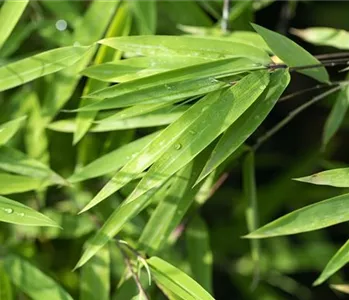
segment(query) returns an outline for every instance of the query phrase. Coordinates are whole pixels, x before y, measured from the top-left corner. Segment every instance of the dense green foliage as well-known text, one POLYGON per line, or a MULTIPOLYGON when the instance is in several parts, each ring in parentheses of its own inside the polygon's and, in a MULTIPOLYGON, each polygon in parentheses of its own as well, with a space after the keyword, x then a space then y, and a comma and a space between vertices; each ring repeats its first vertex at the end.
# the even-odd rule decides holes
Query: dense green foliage
MULTIPOLYGON (((333 288, 344 293, 349 289, 339 271, 349 260, 349 242, 339 237, 342 247, 337 247, 324 231, 310 232, 348 221, 349 194, 339 188, 349 188, 349 169, 345 163, 331 160, 338 146, 333 142, 341 129, 347 127, 346 114, 349 103, 348 81, 344 79, 349 54, 339 53, 314 56, 301 45, 305 42, 319 46, 330 46, 332 52, 349 49, 349 32, 328 26, 291 29, 293 38, 257 24, 256 16, 265 14, 277 4, 272 1, 233 1, 230 10, 225 12, 224 1, 34 1, 7 1, 0 4, 0 264, 0 299, 84 299, 200 299, 312 299, 314 287, 333 279, 333 288), (326 108, 326 119, 318 130, 322 135, 308 154, 304 154, 306 143, 300 142, 295 153, 281 155, 265 145, 275 138, 275 134, 307 108, 326 98, 333 99, 326 108), (309 93, 298 85, 292 94, 294 78, 310 83, 317 95, 296 106, 285 118, 266 124, 281 101, 309 93), (341 66, 341 73, 327 71, 328 66, 341 66), (315 271, 304 280, 295 275, 315 271), (299 238, 281 236, 306 233, 299 238), (279 170, 280 176, 271 175, 270 170, 279 170)), ((285 2, 281 26, 285 27, 297 7, 297 2, 285 2)), ((314 120, 310 118, 301 125, 305 128, 314 120)))

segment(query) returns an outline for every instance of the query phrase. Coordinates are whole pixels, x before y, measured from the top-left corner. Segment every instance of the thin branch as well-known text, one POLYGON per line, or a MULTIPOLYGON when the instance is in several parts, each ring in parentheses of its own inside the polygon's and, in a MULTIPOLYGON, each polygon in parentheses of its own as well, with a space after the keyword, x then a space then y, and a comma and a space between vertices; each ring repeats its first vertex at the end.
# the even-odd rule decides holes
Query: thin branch
POLYGON ((124 259, 125 263, 131 274, 136 284, 140 294, 142 294, 143 298, 147 300, 150 300, 140 281, 140 279, 138 275, 134 271, 129 257, 125 251, 121 246, 119 241, 117 241, 117 244, 120 251, 124 259))
POLYGON ((309 101, 310 102, 305 103, 289 113, 289 115, 282 120, 273 127, 262 136, 260 137, 252 148, 256 150, 264 143, 276 133, 286 125, 295 117, 300 113, 310 106, 321 100, 331 94, 339 90, 344 86, 340 85, 322 94, 315 97, 309 101))
POLYGON ((349 52, 340 52, 338 53, 331 53, 327 54, 315 55, 316 58, 320 60, 323 59, 328 59, 342 57, 340 58, 349 57, 349 52))

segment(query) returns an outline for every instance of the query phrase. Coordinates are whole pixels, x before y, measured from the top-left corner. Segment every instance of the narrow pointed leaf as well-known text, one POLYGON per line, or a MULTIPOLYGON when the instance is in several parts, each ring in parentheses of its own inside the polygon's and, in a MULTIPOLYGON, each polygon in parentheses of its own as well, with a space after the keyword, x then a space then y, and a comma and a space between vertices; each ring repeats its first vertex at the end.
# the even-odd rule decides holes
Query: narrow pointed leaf
POLYGON ((0 91, 6 90, 33 80, 40 77, 56 72, 74 64, 76 62, 88 51, 89 47, 73 46, 67 47, 59 48, 38 54, 0 67, 0 91))
POLYGON ((164 286, 176 295, 183 299, 190 300, 213 300, 214 298, 202 287, 194 280, 186 274, 177 268, 165 261, 160 258, 156 257, 152 257, 147 260, 152 272, 152 274, 160 285, 164 286))
POLYGON ((11 194, 16 193, 20 193, 29 191, 33 190, 37 190, 43 187, 49 186, 49 182, 41 179, 22 176, 3 173, 0 173, 0 194, 3 195, 11 194))
POLYGON ((188 163, 211 143, 233 123, 252 105, 265 89, 269 82, 269 75, 267 71, 256 71, 246 76, 237 83, 223 93, 220 98, 202 111, 201 116, 184 132, 176 138, 176 144, 170 149, 165 152, 148 171, 129 198, 137 198, 146 191, 157 186, 188 163))
POLYGON ((13 294, 13 292, 11 284, 9 277, 5 271, 4 266, 3 268, 3 263, 1 260, 0 265, 0 299, 3 300, 12 300, 14 299, 13 294))
MULTIPOLYGON (((327 119, 324 128, 323 137, 322 142, 325 147, 331 139, 336 133, 340 127, 344 120, 347 111, 349 106, 349 87, 347 86, 340 90, 335 102, 327 119)), ((349 78, 347 75, 347 79, 349 78)))
POLYGON ((140 104, 148 104, 168 102, 198 95, 204 94, 224 86, 225 84, 214 78, 220 75, 237 74, 258 68, 258 66, 250 61, 245 59, 237 59, 233 58, 195 65, 153 75, 128 82, 115 85, 88 95, 88 97, 107 98, 98 102, 83 107, 77 110, 97 110, 117 108, 140 104))
POLYGON ((267 88, 255 103, 235 122, 228 129, 221 138, 213 151, 210 159, 202 172, 198 181, 199 182, 208 175, 222 163, 244 143, 247 139, 259 126, 267 116, 278 100, 281 95, 288 85, 290 80, 290 76, 288 72, 284 70, 279 70, 271 74, 270 78, 270 82, 267 88))
POLYGON ((316 173, 310 176, 305 177, 297 178, 295 180, 308 183, 320 185, 325 185, 337 187, 349 187, 349 168, 340 168, 338 169, 334 169, 325 171, 318 173, 316 173))
POLYGON ((217 91, 207 95, 191 107, 178 119, 168 127, 145 147, 117 173, 114 176, 91 201, 82 211, 86 211, 99 203, 109 196, 117 191, 136 177, 153 163, 167 150, 175 144, 177 138, 191 126, 197 119, 201 117, 202 111, 212 103, 216 102, 221 92, 217 91))
POLYGON ((61 287, 52 279, 30 263, 19 257, 14 255, 7 255, 4 260, 4 265, 6 270, 9 275, 11 280, 17 287, 31 298, 31 299, 36 300, 48 299, 53 300, 73 300, 73 298, 61 287))
POLYGON ((210 40, 185 36, 162 36, 137 36, 113 38, 101 40, 99 43, 109 46, 113 48, 143 56, 189 56, 213 58, 214 59, 219 59, 231 57, 243 57, 248 58, 258 63, 266 64, 270 62, 270 59, 266 52, 258 48, 244 44, 235 42, 216 40, 210 40))
POLYGON ((288 214, 270 223, 245 236, 247 238, 265 238, 269 237, 294 234, 311 231, 331 226, 340 223, 345 222, 349 220, 349 211, 345 208, 349 206, 349 194, 346 194, 328 199, 302 208, 288 214))
POLYGON ((334 285, 331 285, 331 289, 332 288, 345 294, 349 294, 349 285, 347 284, 338 284, 334 285))
POLYGON ((344 30, 332 28, 324 27, 312 27, 301 30, 299 29, 291 29, 291 33, 299 37, 308 42, 316 45, 331 46, 340 49, 349 49, 349 32, 344 30))
POLYGON ((0 169, 10 172, 31 177, 40 179, 44 179, 57 184, 65 184, 65 180, 56 173, 54 172, 44 164, 34 159, 29 158, 28 156, 21 152, 15 149, 3 145, 0 149, 0 169))
POLYGON ((325 281, 336 272, 349 262, 349 239, 338 251, 331 259, 326 266, 319 277, 314 283, 314 285, 318 285, 323 283, 325 281))
MULTIPOLYGON (((304 66, 311 65, 317 65, 321 62, 318 60, 308 52, 304 49, 291 40, 281 34, 277 33, 255 24, 252 24, 253 28, 260 34, 274 53, 290 67, 304 66)), ((301 70, 297 71, 299 72, 321 82, 329 83, 329 77, 327 72, 324 67, 314 68, 301 70)))
POLYGON ((148 0, 146 1, 134 1, 130 2, 130 5, 135 16, 135 19, 138 30, 139 35, 146 35, 155 34, 156 30, 157 16, 157 1, 155 0, 148 0))
POLYGON ((86 265, 84 265, 81 271, 80 286, 80 299, 89 300, 109 300, 110 288, 110 254, 108 245, 104 246, 86 265))
POLYGON ((7 198, 0 196, 0 221, 10 223, 22 225, 33 226, 48 226, 59 227, 56 223, 44 215, 16 201, 11 200, 7 198))
POLYGON ((15 119, 0 125, 0 146, 7 143, 7 141, 11 139, 19 129, 23 123, 23 121, 27 118, 25 117, 20 117, 16 119, 15 119))
POLYGON ((193 276, 193 277, 204 289, 210 293, 212 293, 212 253, 210 245, 209 234, 207 227, 203 220, 197 215, 190 223, 188 227, 185 232, 186 242, 188 255, 188 259, 193 276))
POLYGON ((29 2, 29 0, 14 1, 8 0, 4 2, 5 3, 1 6, 0 13, 1 26, 0 29, 0 48, 1 48, 7 39, 11 34, 11 33, 22 15, 29 2))
POLYGON ((112 151, 100 157, 94 161, 83 167, 77 170, 68 180, 73 183, 104 175, 114 172, 125 165, 129 161, 148 144, 159 134, 157 131, 156 133, 149 135, 130 143, 112 151), (109 162, 113 162, 112 164, 109 162))

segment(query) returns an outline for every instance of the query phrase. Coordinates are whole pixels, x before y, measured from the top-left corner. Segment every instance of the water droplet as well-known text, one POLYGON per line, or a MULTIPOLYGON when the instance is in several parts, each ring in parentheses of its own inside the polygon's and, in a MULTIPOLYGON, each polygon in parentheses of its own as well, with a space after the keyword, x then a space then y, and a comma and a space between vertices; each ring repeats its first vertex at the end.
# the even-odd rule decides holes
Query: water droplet
POLYGON ((203 108, 202 109, 201 111, 203 112, 207 110, 208 108, 208 106, 207 106, 203 108))
POLYGON ((195 135, 197 133, 193 130, 191 130, 189 132, 191 135, 195 135))
POLYGON ((11 214, 15 211, 14 210, 10 208, 5 208, 3 209, 6 213, 11 214))
POLYGON ((165 84, 165 86, 167 90, 171 90, 173 88, 167 84, 165 84))
POLYGON ((63 31, 67 29, 67 23, 66 21, 61 19, 62 20, 58 20, 55 25, 57 30, 62 31, 63 31))
POLYGON ((178 144, 175 144, 174 148, 177 150, 180 150, 182 146, 180 143, 176 143, 178 144))
POLYGON ((260 86, 259 89, 264 90, 265 86, 260 86))
POLYGON ((24 217, 24 213, 19 213, 17 214, 21 217, 24 217))

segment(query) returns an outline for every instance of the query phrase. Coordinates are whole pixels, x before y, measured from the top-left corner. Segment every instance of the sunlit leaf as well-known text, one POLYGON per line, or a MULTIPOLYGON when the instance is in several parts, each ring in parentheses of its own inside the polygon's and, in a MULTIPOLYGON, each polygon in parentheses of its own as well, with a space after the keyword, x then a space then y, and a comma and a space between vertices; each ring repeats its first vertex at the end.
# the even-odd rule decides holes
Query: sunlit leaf
POLYGON ((234 122, 221 138, 213 151, 210 159, 202 172, 198 181, 199 182, 209 174, 229 157, 233 153, 237 150, 244 141, 254 132, 267 116, 289 83, 290 79, 290 76, 288 72, 283 70, 279 70, 271 74, 270 78, 270 82, 267 88, 255 103, 235 122, 234 122))
POLYGON ((296 35, 306 41, 313 44, 318 45, 331 46, 340 49, 349 49, 349 32, 344 30, 332 28, 324 27, 312 27, 301 30, 302 29, 292 29, 291 32, 292 34, 296 35))
POLYGON ((7 198, 0 196, 0 221, 16 224, 22 225, 37 226, 50 226, 57 227, 58 225, 53 221, 47 217, 40 213, 16 201, 11 200, 7 198))
POLYGON ((349 187, 349 168, 338 168, 340 169, 335 169, 329 170, 314 174, 310 176, 305 177, 297 178, 295 180, 313 184, 321 185, 325 185, 337 187, 349 187))
POLYGON ((216 59, 219 59, 231 57, 243 57, 248 58, 258 63, 265 64, 270 62, 269 56, 261 49, 245 44, 235 42, 216 40, 210 40, 190 37, 188 36, 136 36, 105 39, 98 42, 100 43, 127 52, 129 52, 144 56, 187 56, 204 57, 216 59))
POLYGON ((48 299, 55 300, 73 300, 73 298, 61 287, 52 279, 46 275, 41 271, 33 265, 21 258, 17 256, 13 255, 7 255, 4 260, 4 265, 6 270, 9 275, 11 280, 17 287, 31 298, 31 299, 36 300, 48 299))
POLYGON ((202 287, 194 280, 186 274, 177 268, 165 261, 157 257, 152 257, 147 260, 152 272, 152 274, 155 278, 155 280, 178 296, 183 299, 190 300, 198 300, 196 299, 205 300, 207 299, 212 300, 215 299, 202 287))
POLYGON ((56 72, 76 63, 88 51, 89 47, 73 46, 71 47, 65 47, 52 50, 35 55, 0 67, 0 91, 6 90, 33 80, 40 77, 56 72))
POLYGON ((117 171, 120 168, 126 164, 133 157, 155 138, 159 134, 157 131, 156 133, 146 136, 114 150, 100 157, 94 161, 83 167, 76 170, 72 176, 68 180, 71 182, 77 182, 100 176, 117 171), (112 160, 112 164, 110 163, 112 160))
POLYGON ((23 121, 27 118, 25 117, 20 117, 16 119, 15 119, 0 125, 0 146, 7 143, 7 141, 11 139, 13 135, 17 132, 23 123, 23 121))
POLYGON ((318 278, 314 283, 314 285, 318 285, 324 282, 325 281, 332 275, 349 262, 349 241, 347 241, 330 260, 321 274, 318 278))
POLYGON ((347 284, 338 284, 334 285, 331 285, 331 289, 332 288, 346 294, 349 294, 349 285, 347 284))
POLYGON ((10 35, 23 13, 29 2, 29 0, 14 1, 8 0, 4 2, 5 3, 1 6, 0 13, 1 26, 0 29, 0 48, 1 48, 10 35))
POLYGON ((192 160, 197 155, 211 143, 243 114, 257 99, 265 89, 269 82, 269 74, 265 71, 257 71, 248 75, 223 93, 217 100, 203 110, 200 117, 184 132, 180 136, 176 137, 174 146, 166 151, 154 164, 148 171, 129 198, 136 198, 143 194, 147 190, 157 186, 192 160))
POLYGON ((206 225, 202 219, 198 215, 192 220, 190 221, 189 225, 186 229, 185 233, 188 256, 188 258, 193 277, 204 289, 210 293, 212 293, 212 253, 210 245, 209 233, 206 225))
POLYGON ((97 254, 86 264, 83 267, 81 271, 80 292, 80 299, 93 300, 109 300, 110 286, 110 257, 109 248, 107 244, 106 246, 99 250, 97 254))
MULTIPOLYGON (((267 29, 255 24, 252 24, 253 28, 260 34, 274 53, 290 67, 304 66, 313 65, 318 65, 321 63, 308 52, 304 49, 291 40, 284 36, 280 34, 267 29)), ((311 77, 321 82, 329 83, 329 77, 327 72, 324 67, 320 67, 316 68, 304 69, 297 71, 311 77)))
POLYGON ((28 177, 4 173, 0 173, 0 183, 1 181, 0 190, 0 194, 3 195, 11 194, 16 193, 20 193, 32 190, 37 190, 41 188, 49 185, 49 181, 36 178, 28 177))
POLYGON ((247 238, 264 238, 283 235, 297 234, 298 233, 311 231, 331 226, 340 223, 345 222, 349 220, 349 212, 346 208, 349 204, 349 194, 346 194, 328 199, 302 208, 288 214, 270 223, 245 236, 247 238))

